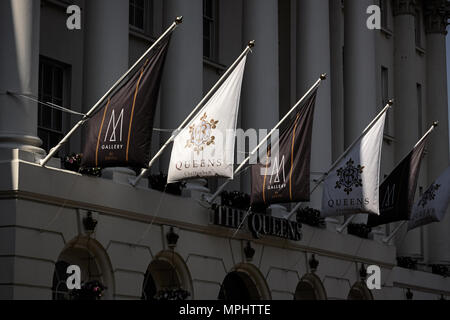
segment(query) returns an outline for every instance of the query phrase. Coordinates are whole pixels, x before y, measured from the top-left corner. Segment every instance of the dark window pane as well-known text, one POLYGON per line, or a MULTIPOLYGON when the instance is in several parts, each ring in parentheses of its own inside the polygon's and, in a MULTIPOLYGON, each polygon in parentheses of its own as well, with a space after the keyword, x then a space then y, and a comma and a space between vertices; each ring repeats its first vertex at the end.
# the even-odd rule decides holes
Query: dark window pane
POLYGON ((144 11, 145 10, 136 8, 135 13, 135 22, 134 26, 140 29, 144 29, 144 11))
POLYGON ((130 3, 129 14, 129 24, 134 26, 135 25, 134 14, 134 8, 131 4, 131 1, 130 3))
POLYGON ((44 66, 43 69, 43 94, 46 95, 52 95, 52 72, 52 68, 48 66, 44 66))
POLYGON ((54 108, 53 113, 53 125, 52 127, 53 129, 58 131, 62 131, 62 112, 59 110, 55 110, 54 108))
POLYGON ((42 147, 43 149, 48 151, 49 150, 48 143, 48 135, 46 131, 41 129, 38 129, 38 136, 42 141, 43 143, 42 147))
POLYGON ((213 7, 212 0, 204 0, 203 4, 204 6, 204 15, 208 17, 213 17, 213 7))
POLYGON ((210 57, 211 52, 210 51, 210 43, 208 39, 204 39, 203 43, 204 55, 206 57, 210 57))
POLYGON ((135 7, 137 8, 144 9, 144 0, 135 0, 135 7))
POLYGON ((63 97, 63 71, 59 68, 54 68, 54 77, 53 82, 54 88, 52 96, 55 98, 62 99, 63 97))
POLYGON ((42 122, 42 107, 43 106, 39 105, 38 110, 38 126, 42 126, 43 125, 42 122))
POLYGON ((51 128, 51 116, 52 118, 51 112, 52 112, 51 108, 47 107, 48 106, 43 106, 42 109, 42 126, 47 128, 51 128))

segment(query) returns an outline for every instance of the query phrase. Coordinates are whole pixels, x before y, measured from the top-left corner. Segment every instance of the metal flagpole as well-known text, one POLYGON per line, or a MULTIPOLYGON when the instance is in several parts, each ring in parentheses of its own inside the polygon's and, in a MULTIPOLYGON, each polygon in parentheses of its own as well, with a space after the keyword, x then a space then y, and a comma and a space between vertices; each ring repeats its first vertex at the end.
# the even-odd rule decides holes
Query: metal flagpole
MULTIPOLYGON (((382 116, 387 110, 393 106, 394 102, 394 100, 390 100, 387 104, 383 109, 366 128, 361 134, 347 149, 333 164, 329 170, 322 176, 316 184, 315 186, 310 193, 311 194, 315 193, 314 192, 319 186, 326 178, 328 175, 339 163, 348 153, 360 140, 374 125, 382 116)), ((301 203, 298 203, 286 218, 288 220, 294 215, 297 210, 301 205, 301 203)))
POLYGON ((407 222, 408 221, 402 221, 394 230, 390 235, 382 239, 382 242, 386 244, 388 244, 392 239, 401 229, 407 222))
MULTIPOLYGON (((385 244, 388 244, 392 239, 401 229, 407 222, 408 221, 404 221, 398 225, 396 229, 388 236, 382 240, 385 244)), ((426 133, 416 144, 413 149, 420 145, 428 136, 430 134, 431 134, 438 125, 440 123, 437 121, 435 121, 432 125, 431 127, 426 133)))
POLYGON ((53 156, 69 139, 76 130, 81 127, 84 123, 88 121, 90 117, 105 100, 120 84, 146 57, 164 38, 175 30, 178 25, 182 23, 183 17, 181 16, 176 18, 172 24, 155 42, 136 62, 126 73, 122 75, 106 93, 100 99, 89 111, 66 135, 58 144, 58 145, 51 149, 49 153, 45 158, 40 161, 40 165, 44 167, 53 156))
POLYGON ((337 227, 336 230, 338 233, 342 233, 345 228, 352 222, 355 217, 355 215, 351 215, 342 225, 337 227))
MULTIPOLYGON (((249 155, 240 165, 235 171, 234 175, 238 174, 251 158, 259 149, 273 134, 280 126, 301 103, 310 95, 312 91, 316 89, 320 84, 321 82, 325 80, 327 76, 326 74, 322 74, 316 82, 305 94, 290 110, 279 122, 271 131, 260 143, 249 155)), ((216 192, 214 195, 205 199, 210 204, 216 199, 231 180, 227 180, 216 192)))
POLYGON ((151 160, 149 163, 148 168, 142 170, 139 176, 134 179, 130 179, 130 184, 135 187, 139 181, 144 178, 157 159, 161 156, 164 151, 174 140, 179 133, 190 120, 196 113, 215 92, 218 88, 234 70, 239 63, 251 50, 255 45, 255 41, 253 40, 248 43, 246 48, 236 60, 228 69, 208 93, 192 111, 175 131, 158 152, 151 160))

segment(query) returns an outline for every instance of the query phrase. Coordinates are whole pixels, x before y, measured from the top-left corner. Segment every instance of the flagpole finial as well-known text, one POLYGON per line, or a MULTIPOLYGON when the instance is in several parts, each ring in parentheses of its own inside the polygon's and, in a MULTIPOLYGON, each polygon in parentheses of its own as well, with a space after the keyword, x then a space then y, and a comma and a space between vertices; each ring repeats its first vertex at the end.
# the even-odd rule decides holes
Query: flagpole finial
POLYGON ((438 127, 439 123, 439 121, 435 121, 434 123, 433 121, 433 126, 434 128, 438 127))
POLYGON ((175 21, 177 25, 181 24, 183 21, 183 16, 179 16, 177 17, 176 17, 175 21))
POLYGON ((320 79, 323 81, 327 79, 327 75, 328 74, 324 73, 320 75, 320 79))
POLYGON ((388 102, 389 106, 392 106, 394 103, 394 99, 390 99, 388 102))
POLYGON ((252 48, 255 46, 255 40, 251 40, 252 41, 249 41, 248 45, 251 49, 252 48))

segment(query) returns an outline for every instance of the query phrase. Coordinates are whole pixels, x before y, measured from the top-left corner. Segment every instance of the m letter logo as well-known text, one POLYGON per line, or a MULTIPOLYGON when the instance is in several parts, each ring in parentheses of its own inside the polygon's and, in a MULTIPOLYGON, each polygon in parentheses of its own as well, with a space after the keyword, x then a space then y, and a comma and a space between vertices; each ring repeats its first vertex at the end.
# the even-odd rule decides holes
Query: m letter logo
POLYGON ((124 110, 123 108, 116 122, 115 111, 116 110, 112 110, 112 112, 111 116, 105 136, 104 142, 105 141, 106 142, 108 138, 108 133, 110 132, 111 126, 112 124, 112 132, 109 139, 109 142, 116 142, 117 140, 116 130, 119 126, 119 121, 120 123, 120 129, 119 138, 120 143, 122 141, 123 127, 123 122, 124 110))
POLYGON ((69 290, 71 290, 75 289, 80 290, 81 288, 81 271, 80 267, 75 265, 70 265, 67 269, 66 273, 70 275, 67 279, 66 281, 66 285, 69 290))
POLYGON ((367 274, 369 275, 366 281, 367 288, 370 290, 381 290, 381 271, 380 267, 375 265, 372 265, 367 267, 367 274))
POLYGON ((275 183, 279 183, 281 182, 280 177, 280 171, 282 171, 283 177, 283 183, 287 182, 286 181, 285 168, 285 157, 283 156, 280 163, 278 156, 276 156, 274 162, 275 162, 272 171, 272 176, 271 174, 270 184, 275 183), (273 182, 273 178, 275 175, 275 179, 273 182))
POLYGON ((80 30, 81 28, 81 10, 79 6, 75 5, 72 5, 67 8, 66 13, 71 15, 67 19, 66 25, 69 30, 80 30))

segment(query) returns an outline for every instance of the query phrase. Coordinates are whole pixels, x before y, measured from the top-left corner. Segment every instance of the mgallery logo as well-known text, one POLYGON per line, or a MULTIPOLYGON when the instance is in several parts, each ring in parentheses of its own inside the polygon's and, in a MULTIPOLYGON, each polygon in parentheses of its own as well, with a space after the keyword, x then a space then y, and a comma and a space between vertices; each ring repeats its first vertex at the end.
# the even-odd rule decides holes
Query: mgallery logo
POLYGON ((336 183, 335 189, 340 189, 343 187, 348 196, 353 190, 353 187, 362 187, 362 183, 361 174, 363 173, 364 167, 360 165, 355 167, 353 159, 349 159, 345 166, 337 170, 337 174, 339 179, 336 183))
POLYGON ((421 199, 418 205, 423 207, 424 208, 428 203, 429 202, 434 200, 436 196, 436 192, 440 189, 441 186, 437 184, 433 184, 424 194, 421 199))
POLYGON ((102 150, 120 150, 124 148, 123 142, 123 131, 124 113, 124 109, 122 108, 116 119, 116 114, 114 108, 112 111, 102 146, 102 150))
POLYGON ((279 161, 279 157, 275 157, 272 172, 270 179, 269 185, 267 187, 268 190, 276 190, 281 189, 286 187, 286 183, 285 164, 285 156, 283 156, 281 160, 282 161, 279 161))
POLYGON ((207 121, 207 115, 206 113, 200 118, 200 122, 193 125, 189 127, 190 133, 190 138, 191 139, 187 140, 186 148, 192 148, 198 154, 203 151, 205 146, 215 145, 215 136, 212 135, 212 131, 216 128, 219 121, 215 121, 214 119, 207 121))
POLYGON ((247 215, 245 211, 244 211, 223 206, 219 206, 213 214, 211 223, 217 225, 229 228, 236 229, 243 227, 250 231, 255 239, 259 239, 263 236, 271 236, 286 239, 293 241, 300 241, 302 238, 302 225, 296 222, 267 215, 257 214, 252 214, 248 216, 248 222, 246 226, 244 223, 247 215))

